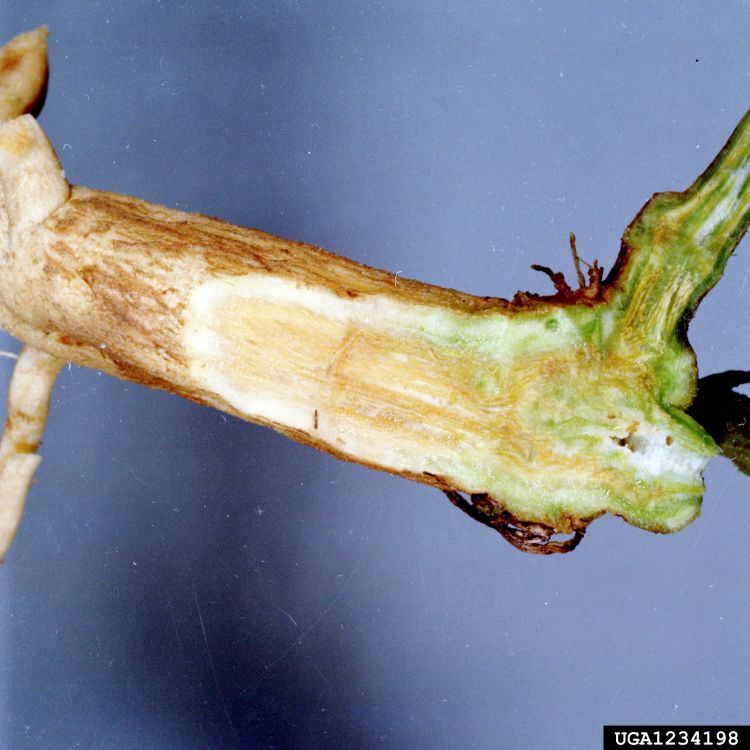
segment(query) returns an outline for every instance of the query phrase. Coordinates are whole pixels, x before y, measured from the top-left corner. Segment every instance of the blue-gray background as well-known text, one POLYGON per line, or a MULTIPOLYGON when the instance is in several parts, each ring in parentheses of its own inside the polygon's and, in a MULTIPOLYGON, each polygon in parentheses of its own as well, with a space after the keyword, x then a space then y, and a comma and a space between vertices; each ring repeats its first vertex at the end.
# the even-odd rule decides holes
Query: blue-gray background
MULTIPOLYGON (((721 458, 709 464, 703 517, 677 536, 659 538, 610 518, 597 521, 576 553, 551 559, 524 556, 454 509, 438 491, 337 461, 268 431, 164 394, 75 368, 64 370, 56 386, 38 474, 19 535, 0 573, 2 747, 23 749, 238 748, 598 748, 603 723, 732 723, 750 717, 750 480, 721 458)), ((568 267, 567 232, 577 231, 581 255, 612 265, 622 230, 653 191, 684 188, 702 171, 750 104, 750 4, 746 2, 362 2, 4 2, 0 6, 0 30, 5 38, 42 23, 50 25, 51 81, 42 120, 72 182, 123 192, 307 241, 399 274, 476 293, 509 296, 518 288, 548 291, 547 279, 529 270, 531 262, 568 267)), ((702 374, 750 365, 750 259, 746 242, 690 327, 702 374)), ((13 363, 2 365, 3 389, 13 363)))

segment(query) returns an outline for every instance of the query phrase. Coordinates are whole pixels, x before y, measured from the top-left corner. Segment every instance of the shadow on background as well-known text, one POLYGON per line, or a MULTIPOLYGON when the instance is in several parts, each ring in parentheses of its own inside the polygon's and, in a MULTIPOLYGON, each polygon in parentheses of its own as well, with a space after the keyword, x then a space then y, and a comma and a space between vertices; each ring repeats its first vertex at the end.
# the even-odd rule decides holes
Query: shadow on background
POLYGON ((709 432, 725 457, 729 458, 743 473, 750 475, 750 397, 733 390, 744 384, 750 383, 750 371, 732 370, 699 378, 697 397, 688 411, 693 418, 709 432))

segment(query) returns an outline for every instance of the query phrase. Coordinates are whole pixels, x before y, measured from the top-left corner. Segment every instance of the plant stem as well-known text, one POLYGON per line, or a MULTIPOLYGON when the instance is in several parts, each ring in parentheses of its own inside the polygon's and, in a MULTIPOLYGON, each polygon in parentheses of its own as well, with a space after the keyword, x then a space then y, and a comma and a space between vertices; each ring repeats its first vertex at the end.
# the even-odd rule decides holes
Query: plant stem
POLYGON ((539 265, 553 280, 558 294, 547 298, 521 293, 511 301, 477 297, 412 281, 348 261, 317 248, 123 196, 67 185, 53 150, 35 120, 25 115, 0 126, 0 270, 0 325, 54 362, 66 360, 169 391, 276 429, 293 438, 340 457, 440 487, 460 506, 526 549, 564 551, 573 543, 535 544, 557 532, 575 533, 575 542, 591 520, 608 511, 650 531, 676 531, 698 515, 703 491, 702 471, 717 445, 685 411, 695 395, 696 361, 683 333, 699 301, 718 279, 750 220, 750 116, 745 117, 713 164, 686 192, 656 194, 626 230, 619 259, 605 283, 595 262, 585 285, 571 234, 580 288, 572 291, 561 274, 539 265))

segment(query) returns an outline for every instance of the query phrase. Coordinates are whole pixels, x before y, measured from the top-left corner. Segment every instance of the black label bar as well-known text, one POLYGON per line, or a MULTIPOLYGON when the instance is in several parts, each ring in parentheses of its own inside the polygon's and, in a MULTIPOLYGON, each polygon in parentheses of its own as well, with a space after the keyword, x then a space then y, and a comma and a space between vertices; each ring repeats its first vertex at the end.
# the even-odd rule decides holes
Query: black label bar
POLYGON ((750 750, 750 726, 729 725, 725 726, 715 725, 623 725, 608 725, 603 727, 603 750, 614 750, 622 748, 707 748, 727 750, 750 750))

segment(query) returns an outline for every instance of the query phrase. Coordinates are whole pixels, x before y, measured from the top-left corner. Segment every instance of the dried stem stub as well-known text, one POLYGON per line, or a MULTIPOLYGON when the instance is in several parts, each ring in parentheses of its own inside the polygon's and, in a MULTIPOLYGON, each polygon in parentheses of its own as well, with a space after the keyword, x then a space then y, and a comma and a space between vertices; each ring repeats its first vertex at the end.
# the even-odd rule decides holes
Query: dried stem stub
MULTIPOLYGON (((12 541, 21 518, 30 485, 41 459, 36 453, 46 423, 48 408, 53 386, 63 361, 43 351, 27 345, 22 350, 16 362, 9 389, 6 423, 0 446, 0 560, 4 557, 12 541)), ((43 27, 20 35, 9 42, 0 51, 0 123, 12 120, 33 111, 40 105, 44 95, 48 74, 46 44, 47 40, 47 28, 43 27)), ((9 212, 15 199, 29 202, 32 206, 40 202, 38 196, 30 196, 22 190, 10 193, 4 186, 0 203, 0 222, 6 234, 5 247, 8 251, 11 246, 10 235, 18 226, 11 228, 9 212)), ((26 166, 32 170, 36 167, 32 158, 26 166)), ((2 259, 2 265, 8 265, 7 252, 2 259)), ((48 211, 44 206, 39 216, 48 211)))

